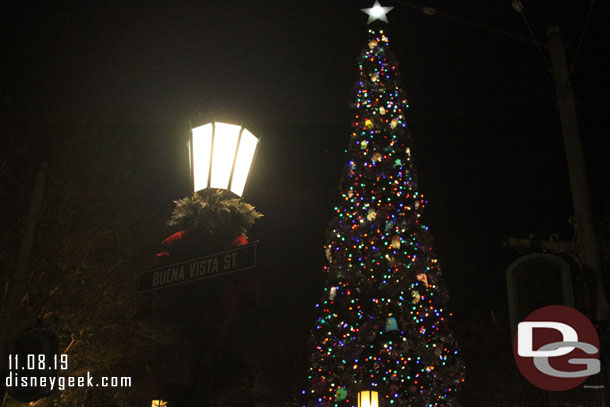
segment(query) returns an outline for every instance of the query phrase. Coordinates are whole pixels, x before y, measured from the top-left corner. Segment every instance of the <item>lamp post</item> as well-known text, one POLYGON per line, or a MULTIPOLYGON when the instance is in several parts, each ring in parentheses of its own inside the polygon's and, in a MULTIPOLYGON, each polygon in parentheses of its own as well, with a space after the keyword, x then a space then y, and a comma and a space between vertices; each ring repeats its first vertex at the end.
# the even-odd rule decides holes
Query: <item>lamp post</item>
POLYGON ((365 390, 358 393, 358 407, 379 407, 378 396, 378 392, 369 390, 365 390))
POLYGON ((241 197, 243 192, 248 175, 259 140, 249 130, 242 126, 214 121, 192 129, 189 142, 190 164, 194 192, 207 189, 221 189, 228 190, 241 197))
MULTIPOLYGON (((220 254, 226 256, 227 243, 233 248, 249 243, 244 234, 261 215, 253 207, 241 199, 259 141, 253 133, 242 125, 236 125, 214 120, 205 124, 192 128, 189 139, 189 162, 192 180, 193 195, 177 201, 170 225, 179 227, 181 230, 174 246, 174 252, 193 252, 204 249, 212 253, 215 249, 224 250, 220 254), (228 210, 231 216, 224 216, 228 210)), ((222 322, 223 326, 219 328, 220 336, 216 337, 216 333, 210 333, 205 346, 201 343, 193 344, 191 360, 187 369, 187 387, 191 403, 209 405, 213 392, 211 381, 206 377, 202 384, 198 382, 200 375, 208 375, 213 368, 210 364, 211 355, 217 352, 229 322, 222 322)), ((207 324, 210 320, 210 296, 203 296, 207 302, 199 321, 207 324)), ((233 285, 223 284, 221 289, 227 292, 233 285)), ((212 265, 207 272, 211 277, 215 269, 212 265)), ((247 262, 242 259, 238 263, 242 269, 247 262)), ((224 319, 231 313, 222 308, 224 319)), ((251 244, 252 252, 255 253, 256 244, 251 244)), ((168 255, 173 255, 170 247, 168 255)), ((168 406, 173 402, 170 398, 168 406)), ((237 254, 231 258, 237 259, 237 254)))

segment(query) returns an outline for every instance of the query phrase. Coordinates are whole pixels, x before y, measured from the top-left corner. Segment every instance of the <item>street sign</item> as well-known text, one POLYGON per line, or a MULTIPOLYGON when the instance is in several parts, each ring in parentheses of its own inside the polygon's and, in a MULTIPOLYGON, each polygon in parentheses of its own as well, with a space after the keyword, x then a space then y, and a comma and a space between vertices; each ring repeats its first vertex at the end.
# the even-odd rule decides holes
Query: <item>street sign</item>
POLYGON ((140 273, 138 287, 138 294, 143 294, 149 292, 206 279, 244 270, 253 269, 256 264, 256 252, 257 242, 226 251, 146 271, 140 273))

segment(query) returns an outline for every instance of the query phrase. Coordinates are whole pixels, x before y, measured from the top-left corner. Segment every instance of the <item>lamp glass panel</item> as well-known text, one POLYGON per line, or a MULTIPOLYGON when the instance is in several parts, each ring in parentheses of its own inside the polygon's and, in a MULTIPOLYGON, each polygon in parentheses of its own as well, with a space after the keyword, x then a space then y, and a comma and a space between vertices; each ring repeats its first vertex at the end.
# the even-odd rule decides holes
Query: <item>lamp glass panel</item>
POLYGON ((236 150, 240 130, 240 126, 216 122, 213 147, 212 169, 210 185, 211 188, 217 188, 228 189, 228 186, 236 150))
POLYGON ((370 402, 369 393, 368 391, 364 391, 359 393, 359 407, 370 407, 370 402))
POLYGON ((194 192, 207 188, 209 175, 212 138, 212 133, 213 127, 211 123, 192 129, 192 160, 193 172, 194 192))
POLYGON ((375 391, 371 391, 371 407, 378 407, 378 393, 375 391))
POLYGON ((152 400, 152 402, 151 406, 154 407, 167 407, 167 402, 163 400, 152 400))
POLYGON ((244 128, 242 134, 239 144, 239 149, 236 160, 231 185, 231 191, 237 195, 242 196, 245 185, 252 162, 257 145, 258 140, 251 132, 244 128))
POLYGON ((362 391, 358 393, 358 407, 378 407, 378 393, 375 391, 362 391))

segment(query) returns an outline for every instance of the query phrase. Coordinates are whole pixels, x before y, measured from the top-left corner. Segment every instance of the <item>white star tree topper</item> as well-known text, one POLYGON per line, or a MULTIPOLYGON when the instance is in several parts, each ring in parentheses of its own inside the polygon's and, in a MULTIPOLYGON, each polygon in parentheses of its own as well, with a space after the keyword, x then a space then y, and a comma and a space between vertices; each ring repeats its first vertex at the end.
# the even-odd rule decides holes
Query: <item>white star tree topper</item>
POLYGON ((388 23, 388 20, 386 14, 395 7, 382 7, 378 0, 375 0, 374 5, 370 8, 365 8, 360 10, 369 15, 367 25, 377 20, 379 20, 388 23))

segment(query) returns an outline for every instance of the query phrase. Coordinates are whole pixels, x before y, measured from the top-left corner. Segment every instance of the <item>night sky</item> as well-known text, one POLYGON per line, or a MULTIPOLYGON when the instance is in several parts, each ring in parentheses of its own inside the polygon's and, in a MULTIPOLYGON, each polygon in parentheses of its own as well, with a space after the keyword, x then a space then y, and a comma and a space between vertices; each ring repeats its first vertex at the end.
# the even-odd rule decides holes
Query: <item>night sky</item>
MULTIPOLYGON (((324 231, 338 197, 339 178, 350 131, 351 114, 348 105, 357 75, 356 57, 366 44, 367 16, 358 9, 371 6, 374 1, 225 1, 221 2, 95 1, 42 2, 23 0, 2 2, 1 105, 9 113, 52 126, 77 123, 138 130, 124 140, 126 148, 135 148, 144 175, 138 184, 150 194, 152 204, 170 212, 173 200, 189 194, 186 140, 190 124, 212 113, 246 120, 262 140, 244 197, 266 215, 251 234, 262 243, 258 270, 262 291, 258 307, 238 319, 235 335, 248 352, 267 355, 279 381, 289 394, 305 377, 308 331, 313 325, 313 308, 322 293, 324 231)), ((507 313, 505 268, 517 255, 502 246, 507 236, 525 237, 532 232, 544 240, 554 233, 570 240, 571 197, 558 113, 554 106, 554 86, 540 51, 533 44, 439 15, 429 16, 407 4, 435 7, 438 11, 527 39, 530 34, 509 0, 498 2, 476 1, 381 2, 393 7, 386 30, 399 61, 403 82, 411 106, 406 118, 413 136, 413 153, 422 192, 430 202, 424 215, 432 233, 450 293, 460 343, 473 339, 469 323, 507 313)), ((596 212, 599 216, 609 210, 608 115, 609 98, 607 13, 600 1, 595 4, 578 53, 572 79, 596 212)), ((569 63, 575 54, 590 1, 546 1, 522 2, 536 38, 546 44, 546 27, 559 23, 566 43, 569 63)), ((42 134, 40 146, 54 142, 42 134)), ((25 172, 37 170, 34 161, 25 172)))

